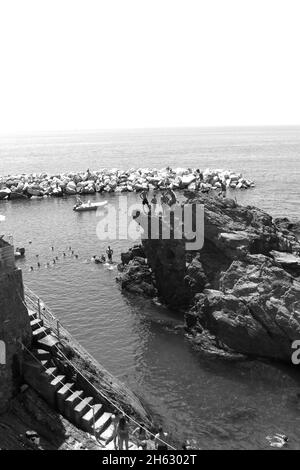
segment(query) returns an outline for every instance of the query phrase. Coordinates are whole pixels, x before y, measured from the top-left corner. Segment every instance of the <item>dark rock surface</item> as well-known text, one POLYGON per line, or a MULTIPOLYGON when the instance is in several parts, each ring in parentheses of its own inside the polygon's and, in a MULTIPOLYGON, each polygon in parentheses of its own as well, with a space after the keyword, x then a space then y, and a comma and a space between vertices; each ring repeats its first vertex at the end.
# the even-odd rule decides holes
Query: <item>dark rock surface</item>
MULTIPOLYGON (((120 282, 121 288, 126 290, 129 292, 137 294, 144 295, 148 297, 154 297, 158 294, 154 284, 155 282, 152 272, 151 268, 147 264, 145 258, 139 257, 135 257, 129 260, 128 264, 119 266, 119 270, 122 274, 118 275, 116 279, 120 282)), ((129 254, 127 258, 130 258, 129 254)))
MULTIPOLYGON (((290 362, 293 341, 300 338, 300 283, 298 279, 300 272, 300 244, 297 237, 298 224, 284 219, 273 220, 271 216, 258 208, 250 206, 241 206, 232 200, 192 193, 186 193, 187 202, 205 204, 204 227, 205 242, 202 250, 186 252, 185 247, 185 240, 143 240, 141 245, 147 264, 131 260, 121 279, 122 288, 143 293, 140 278, 156 288, 160 297, 169 307, 176 308, 185 307, 186 330, 197 347, 212 354, 234 356, 235 353, 244 355, 265 357, 290 362)), ((148 288, 147 295, 152 291, 148 288)))

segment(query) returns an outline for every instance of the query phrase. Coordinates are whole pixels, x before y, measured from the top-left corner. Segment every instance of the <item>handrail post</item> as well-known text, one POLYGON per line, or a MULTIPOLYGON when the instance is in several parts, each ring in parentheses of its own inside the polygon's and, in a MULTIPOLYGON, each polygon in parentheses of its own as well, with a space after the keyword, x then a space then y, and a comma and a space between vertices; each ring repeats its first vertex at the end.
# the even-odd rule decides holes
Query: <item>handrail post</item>
POLYGON ((96 440, 96 436, 95 421, 95 412, 94 407, 92 404, 93 416, 93 424, 94 436, 96 440))
POLYGON ((57 333, 59 341, 60 339, 60 332, 59 325, 60 323, 58 319, 57 321, 57 333))

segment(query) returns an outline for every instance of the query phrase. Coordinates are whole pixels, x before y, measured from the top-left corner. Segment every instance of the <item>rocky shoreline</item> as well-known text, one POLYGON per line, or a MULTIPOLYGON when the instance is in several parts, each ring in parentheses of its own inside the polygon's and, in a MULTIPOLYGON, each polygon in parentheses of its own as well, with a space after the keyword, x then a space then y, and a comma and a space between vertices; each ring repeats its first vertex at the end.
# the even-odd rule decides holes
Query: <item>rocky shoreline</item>
POLYGON ((144 190, 162 190, 166 189, 181 190, 185 189, 192 190, 199 190, 205 192, 221 189, 222 184, 231 189, 247 189, 255 186, 254 182, 243 177, 242 174, 227 170, 215 169, 203 169, 179 168, 173 169, 169 167, 164 169, 131 169, 127 170, 111 169, 103 169, 98 171, 72 172, 54 175, 49 175, 45 173, 39 173, 16 175, 0 176, 0 200, 27 199, 33 197, 60 197, 66 195, 87 194, 119 192, 136 192, 144 190))
POLYGON ((214 198, 206 195, 186 192, 187 202, 205 204, 204 247, 198 251, 185 251, 185 240, 143 240, 141 247, 135 247, 123 255, 119 278, 122 289, 150 297, 157 296, 168 306, 185 312, 185 331, 197 349, 207 354, 231 358, 252 357, 268 358, 291 363, 292 343, 300 337, 300 261, 299 224, 295 224, 286 219, 273 219, 270 215, 253 206, 242 207, 231 199, 214 198))

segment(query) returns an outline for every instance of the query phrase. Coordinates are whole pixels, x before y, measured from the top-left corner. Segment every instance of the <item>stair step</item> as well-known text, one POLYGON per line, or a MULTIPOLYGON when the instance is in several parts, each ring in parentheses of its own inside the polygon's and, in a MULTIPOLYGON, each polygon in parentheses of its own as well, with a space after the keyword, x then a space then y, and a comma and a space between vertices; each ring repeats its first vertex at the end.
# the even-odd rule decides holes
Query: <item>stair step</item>
POLYGON ((44 374, 42 369, 42 365, 38 363, 33 359, 30 361, 24 361, 23 366, 23 371, 25 382, 31 386, 38 394, 42 396, 51 407, 56 407, 56 401, 55 390, 50 386, 49 381, 49 377, 45 374, 44 374))
POLYGON ((49 352, 43 349, 37 349, 33 351, 36 357, 40 360, 49 360, 51 356, 49 352))
POLYGON ((65 383, 59 390, 58 388, 57 394, 63 397, 65 394, 69 392, 69 394, 74 393, 73 386, 74 388, 74 383, 65 383))
POLYGON ((73 417, 74 417, 74 409, 80 401, 82 396, 84 392, 81 390, 77 390, 65 399, 65 413, 64 413, 67 418, 70 419, 73 417))
POLYGON ((47 359, 43 360, 40 361, 43 366, 44 367, 48 367, 50 365, 50 361, 47 359))
POLYGON ((58 408, 61 413, 64 414, 65 408, 65 401, 67 397, 74 393, 74 383, 67 383, 62 386, 62 387, 58 389, 56 393, 57 403, 58 408))
POLYGON ((74 409, 74 415, 76 424, 79 425, 81 424, 81 417, 89 411, 94 399, 92 398, 94 397, 87 397, 85 398, 84 398, 78 403, 74 409))
POLYGON ((30 323, 31 327, 33 331, 38 329, 39 328, 43 326, 43 320, 36 318, 30 321, 30 323))
POLYGON ((47 336, 49 329, 48 329, 43 326, 37 329, 32 332, 33 338, 35 340, 39 340, 47 336))
POLYGON ((45 374, 51 378, 53 378, 53 376, 55 376, 58 371, 59 370, 55 367, 49 367, 49 368, 45 370, 45 374))
POLYGON ((137 445, 134 443, 130 441, 129 441, 128 445, 128 449, 131 450, 137 450, 139 449, 137 445))
POLYGON ((55 377, 54 377, 52 381, 50 383, 52 387, 54 387, 57 391, 66 381, 66 377, 63 375, 59 375, 55 377))
POLYGON ((93 429, 94 420, 97 421, 101 414, 103 405, 101 404, 96 404, 91 407, 88 412, 82 416, 82 426, 85 430, 89 431, 87 430, 93 429))
POLYGON ((108 427, 111 422, 111 419, 112 413, 104 412, 101 416, 96 422, 95 425, 95 430, 96 430, 98 434, 102 434, 103 431, 108 427))
POLYGON ((38 318, 37 313, 34 311, 28 310, 28 314, 30 318, 30 319, 34 319, 38 318))
POLYGON ((59 342, 59 340, 50 334, 48 334, 48 335, 38 340, 37 343, 39 347, 50 352, 52 351, 59 342))
POLYGON ((105 441, 112 436, 113 433, 115 429, 115 425, 112 423, 100 434, 102 435, 98 436, 99 439, 105 441))

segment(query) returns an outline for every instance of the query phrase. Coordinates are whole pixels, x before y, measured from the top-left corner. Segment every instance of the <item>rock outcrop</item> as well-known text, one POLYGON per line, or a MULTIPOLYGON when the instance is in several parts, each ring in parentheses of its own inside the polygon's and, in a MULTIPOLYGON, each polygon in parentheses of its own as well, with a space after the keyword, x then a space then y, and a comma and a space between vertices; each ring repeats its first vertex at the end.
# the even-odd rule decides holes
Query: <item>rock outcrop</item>
POLYGON ((202 327, 217 337, 219 341, 234 351, 253 356, 261 356, 290 362, 292 352, 291 345, 293 341, 300 338, 300 283, 298 282, 274 261, 263 255, 249 255, 245 261, 233 261, 228 270, 221 274, 219 290, 207 289, 198 297, 192 310, 197 314, 197 320, 202 327))
POLYGON ((282 219, 274 221, 270 215, 255 207, 238 205, 233 200, 186 193, 188 203, 204 204, 205 209, 204 224, 205 241, 202 250, 196 251, 185 251, 185 240, 143 240, 142 245, 145 258, 153 274, 155 286, 161 299, 172 308, 185 307, 186 328, 197 347, 213 354, 219 353, 231 356, 235 354, 264 357, 290 362, 293 351, 291 347, 293 341, 300 338, 300 283, 298 279, 300 272, 300 245, 295 232, 298 225, 282 219))

